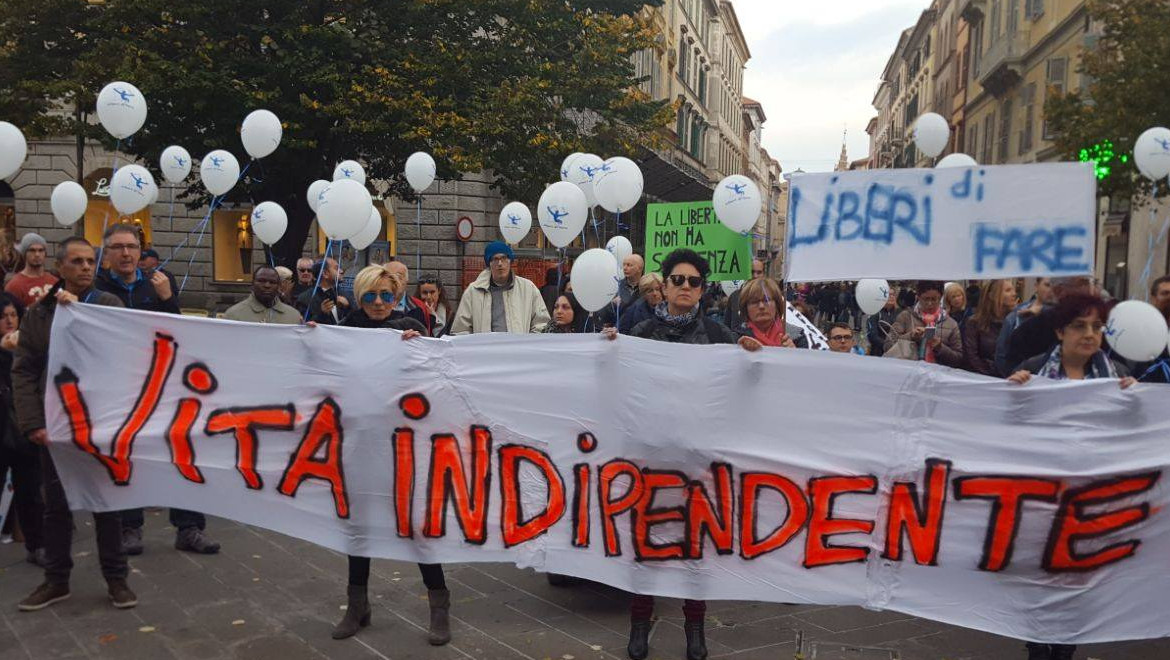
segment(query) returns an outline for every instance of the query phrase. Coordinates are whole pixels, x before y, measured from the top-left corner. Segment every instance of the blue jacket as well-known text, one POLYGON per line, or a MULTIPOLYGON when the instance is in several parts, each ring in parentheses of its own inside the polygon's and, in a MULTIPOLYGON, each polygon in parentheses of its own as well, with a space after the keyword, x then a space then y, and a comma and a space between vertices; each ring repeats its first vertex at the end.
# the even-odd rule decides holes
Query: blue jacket
POLYGON ((136 270, 135 280, 128 284, 107 269, 98 271, 94 284, 96 289, 117 296, 126 308, 155 312, 181 314, 178 298, 179 289, 172 274, 163 271, 170 281, 172 296, 166 301, 160 300, 152 283, 146 278, 141 270, 136 270))

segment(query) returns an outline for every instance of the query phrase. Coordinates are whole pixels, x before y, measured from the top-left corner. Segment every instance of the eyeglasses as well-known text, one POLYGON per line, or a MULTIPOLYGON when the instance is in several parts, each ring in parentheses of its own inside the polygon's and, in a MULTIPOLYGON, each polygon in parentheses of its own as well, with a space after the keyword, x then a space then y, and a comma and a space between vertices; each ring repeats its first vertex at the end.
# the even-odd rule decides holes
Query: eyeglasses
POLYGON ((847 341, 852 339, 852 335, 834 335, 830 337, 830 341, 847 341))
POLYGON ((1099 322, 1091 323, 1084 321, 1075 321, 1069 325, 1068 328, 1079 333, 1088 333, 1099 334, 1103 333, 1106 327, 1104 323, 1099 322))
POLYGON ((511 261, 506 255, 495 255, 490 260, 492 264, 498 264, 511 261))
POLYGON ((690 288, 699 288, 703 285, 704 279, 700 276, 669 275, 668 280, 676 287, 681 287, 685 284, 689 284, 690 288))
POLYGON ((126 251, 136 251, 141 249, 141 246, 137 244, 113 244, 106 247, 107 251, 115 252, 126 251))
POLYGON ((297 268, 298 273, 299 272, 312 272, 312 268, 311 267, 309 268, 297 268))
POLYGON ((380 292, 367 292, 362 295, 361 300, 362 304, 372 305, 380 297, 382 301, 387 304, 391 304, 395 301, 396 297, 394 293, 390 291, 384 291, 380 292))

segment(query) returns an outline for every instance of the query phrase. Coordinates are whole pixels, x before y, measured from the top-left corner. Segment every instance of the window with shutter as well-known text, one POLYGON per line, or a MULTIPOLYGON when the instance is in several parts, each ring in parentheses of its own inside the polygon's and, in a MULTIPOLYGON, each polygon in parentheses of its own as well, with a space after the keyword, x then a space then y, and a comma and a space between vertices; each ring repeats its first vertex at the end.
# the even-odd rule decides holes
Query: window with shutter
POLYGON ((980 162, 984 164, 992 164, 994 139, 995 121, 994 111, 984 118, 984 123, 983 128, 984 134, 980 162))
MULTIPOLYGON (((1067 58, 1055 58, 1047 61, 1046 90, 1046 99, 1054 95, 1063 94, 1066 88, 1067 70, 1067 58)), ((1044 120, 1043 137, 1046 140, 1051 140, 1055 138, 1055 133, 1047 120, 1044 120)))
POLYGON ((1003 102, 1001 110, 1001 124, 999 134, 998 159, 998 163, 1006 163, 1009 158, 1010 137, 1012 130, 1012 100, 1008 99, 1003 102))
POLYGON ((1034 108, 1036 92, 1036 83, 1031 83, 1021 90, 1021 103, 1024 113, 1024 124, 1020 135, 1019 152, 1021 156, 1031 151, 1033 146, 1034 116, 1035 112, 1034 108))

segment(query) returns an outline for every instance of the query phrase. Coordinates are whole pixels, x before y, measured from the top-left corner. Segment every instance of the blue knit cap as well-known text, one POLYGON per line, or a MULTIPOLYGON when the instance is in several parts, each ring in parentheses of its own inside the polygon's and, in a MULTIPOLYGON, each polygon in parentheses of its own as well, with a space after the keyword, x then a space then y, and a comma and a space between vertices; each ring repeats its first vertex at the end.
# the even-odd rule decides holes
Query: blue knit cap
POLYGON ((490 267, 491 261, 493 257, 499 254, 503 254, 507 256, 510 261, 514 259, 514 254, 512 249, 509 245, 502 241, 494 241, 486 246, 484 254, 485 265, 490 267))

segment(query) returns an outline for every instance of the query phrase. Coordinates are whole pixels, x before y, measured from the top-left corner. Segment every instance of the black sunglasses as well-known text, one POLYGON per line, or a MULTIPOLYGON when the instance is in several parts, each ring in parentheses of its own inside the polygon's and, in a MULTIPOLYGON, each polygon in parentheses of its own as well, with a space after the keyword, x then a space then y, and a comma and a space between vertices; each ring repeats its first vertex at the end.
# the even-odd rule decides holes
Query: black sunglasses
POLYGON ((691 288, 701 288, 705 279, 699 276, 669 275, 668 279, 675 287, 681 287, 685 284, 689 284, 691 288))
POLYGON ((417 284, 438 284, 438 278, 431 276, 427 276, 419 279, 417 284))

